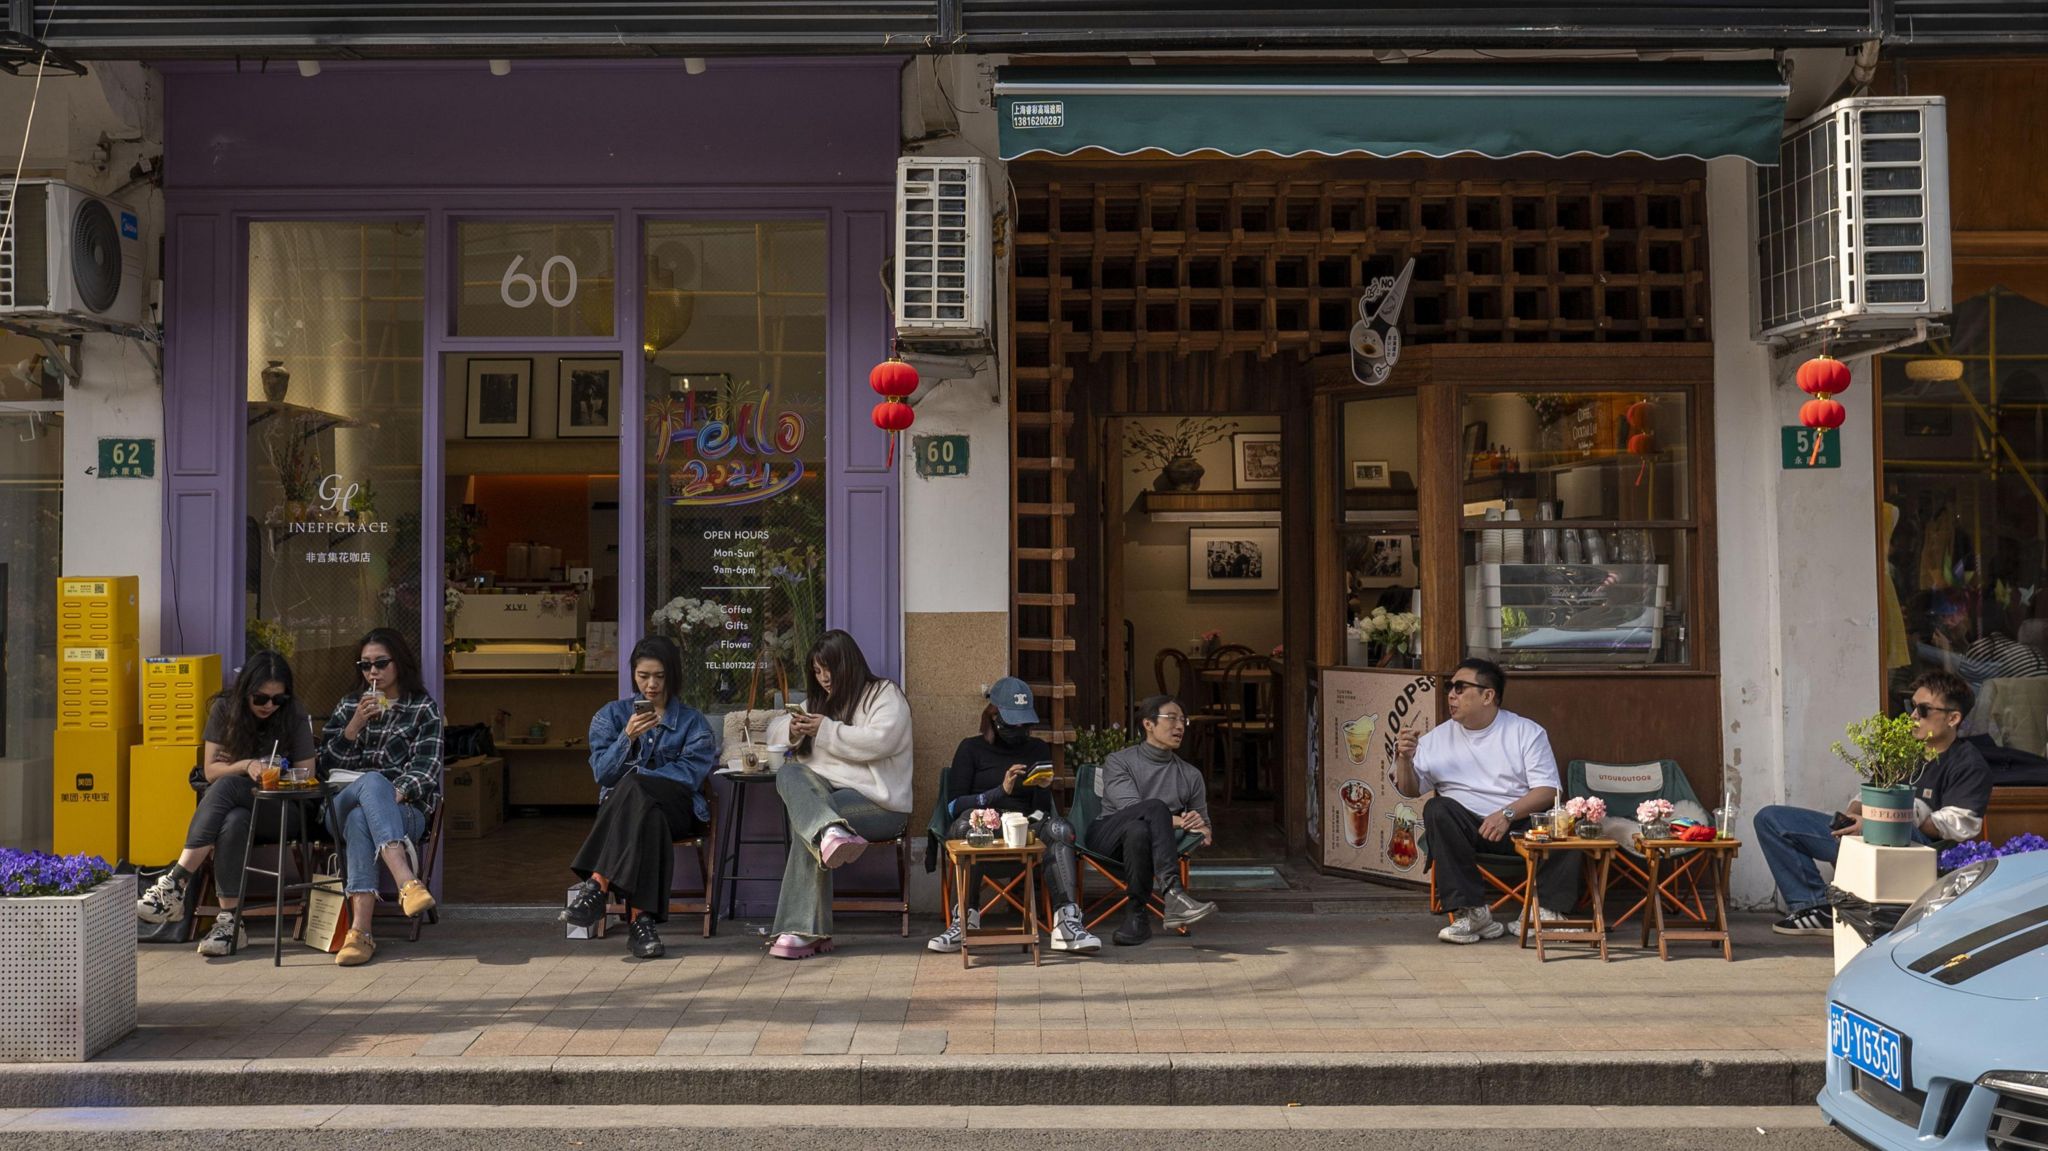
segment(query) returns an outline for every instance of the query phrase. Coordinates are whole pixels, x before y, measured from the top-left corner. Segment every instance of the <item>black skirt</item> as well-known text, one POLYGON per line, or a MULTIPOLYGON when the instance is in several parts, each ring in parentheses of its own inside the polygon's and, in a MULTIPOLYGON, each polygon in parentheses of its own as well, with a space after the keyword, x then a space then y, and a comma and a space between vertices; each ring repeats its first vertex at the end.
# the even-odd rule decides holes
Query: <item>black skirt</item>
POLYGON ((674 841, 694 837, 698 832, 693 793, 682 785, 664 778, 629 771, 602 802, 591 831, 570 867, 583 880, 602 874, 614 896, 658 922, 666 922, 674 869, 674 841))

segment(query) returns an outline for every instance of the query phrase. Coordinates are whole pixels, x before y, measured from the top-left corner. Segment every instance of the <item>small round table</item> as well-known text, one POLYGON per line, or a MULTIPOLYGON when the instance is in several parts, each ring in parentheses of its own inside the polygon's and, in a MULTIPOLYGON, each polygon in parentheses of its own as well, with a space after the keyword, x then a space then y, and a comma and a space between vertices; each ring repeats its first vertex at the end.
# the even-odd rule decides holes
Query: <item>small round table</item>
POLYGON ((748 837, 745 827, 748 794, 757 784, 769 784, 769 797, 780 801, 773 785, 778 775, 774 771, 742 772, 721 768, 713 774, 728 781, 732 786, 732 813, 723 830, 724 845, 717 853, 716 873, 719 891, 709 895, 715 917, 720 917, 716 910, 720 891, 725 895, 725 909, 721 917, 731 922, 737 917, 738 886, 743 882, 780 882, 784 867, 784 862, 778 862, 771 871, 747 873, 742 870, 741 861, 744 847, 780 845, 786 858, 791 845, 791 835, 787 818, 780 819, 779 835, 748 837))
POLYGON ((974 846, 964 839, 950 839, 944 845, 956 905, 954 912, 963 929, 961 951, 963 969, 971 967, 970 952, 974 946, 1018 945, 1030 951, 1034 968, 1040 965, 1040 926, 1038 916, 1038 866, 1046 847, 1034 835, 1023 847, 1010 847, 999 837, 988 846, 974 846), (1001 897, 1019 910, 1022 924, 1014 929, 968 929, 967 911, 974 905, 973 874, 976 866, 1010 861, 1021 865, 1021 874, 998 892, 1001 897), (1023 885, 1022 898, 1011 894, 1019 879, 1023 885))
POLYGON ((243 874, 265 875, 273 878, 273 966, 281 966, 283 931, 282 911, 287 894, 297 895, 313 890, 311 857, 313 840, 310 830, 313 813, 332 795, 332 789, 323 781, 310 786, 254 791, 250 823, 251 833, 244 845, 243 874), (274 804, 277 810, 278 848, 277 866, 274 870, 257 868, 250 861, 255 839, 254 831, 265 817, 264 803, 274 804), (295 847, 298 854, 299 872, 307 881, 289 885, 285 883, 286 861, 295 847), (299 813, 296 837, 289 837, 290 823, 289 814, 296 807, 299 813))
POLYGON ((1532 840, 1518 833, 1512 840, 1516 851, 1524 860, 1527 872, 1521 918, 1520 947, 1527 948, 1533 936, 1540 964, 1545 958, 1545 943, 1596 944, 1602 962, 1608 961, 1608 935, 1604 906, 1610 867, 1619 844, 1608 838, 1583 838, 1532 840), (1538 877, 1543 863, 1550 855, 1569 851, 1581 853, 1592 866, 1589 897, 1592 918, 1571 918, 1567 907, 1566 918, 1545 923, 1540 915, 1538 877))
POLYGON ((1651 911, 1644 916, 1642 945, 1647 947, 1654 930, 1661 959, 1669 960, 1669 941, 1701 941, 1720 944, 1724 959, 1732 962, 1732 942, 1728 922, 1726 900, 1732 866, 1742 843, 1732 838, 1695 841, 1672 839, 1645 840, 1637 835, 1635 845, 1648 867, 1651 911), (1666 928, 1664 907, 1668 901, 1683 918, 1699 923, 1699 927, 1666 928), (1709 914, 1701 888, 1703 878, 1712 889, 1713 909, 1709 914))

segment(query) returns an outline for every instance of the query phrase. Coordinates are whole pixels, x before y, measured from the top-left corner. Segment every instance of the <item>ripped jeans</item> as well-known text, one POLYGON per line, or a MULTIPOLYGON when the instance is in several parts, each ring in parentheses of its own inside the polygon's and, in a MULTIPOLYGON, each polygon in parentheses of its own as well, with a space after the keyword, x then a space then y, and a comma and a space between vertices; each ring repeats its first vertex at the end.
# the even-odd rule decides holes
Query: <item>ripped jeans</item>
POLYGON ((401 841, 417 842, 426 828, 427 818, 415 807, 398 801, 392 780, 381 774, 369 773, 352 782, 331 798, 332 813, 345 845, 345 892, 352 895, 378 892, 379 853, 384 846, 401 841))

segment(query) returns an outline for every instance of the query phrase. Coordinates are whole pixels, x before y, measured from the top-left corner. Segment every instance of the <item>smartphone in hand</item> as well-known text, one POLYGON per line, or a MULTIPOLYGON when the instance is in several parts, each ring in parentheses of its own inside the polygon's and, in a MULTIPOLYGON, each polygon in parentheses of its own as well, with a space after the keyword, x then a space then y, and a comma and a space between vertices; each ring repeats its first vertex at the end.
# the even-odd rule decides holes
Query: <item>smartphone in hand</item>
POLYGON ((1054 772, 1053 765, 1049 762, 1041 762, 1030 766, 1020 785, 1029 788, 1043 788, 1052 782, 1054 772))
POLYGON ((1850 826, 1856 822, 1854 818, 1842 812, 1836 811, 1833 815, 1829 827, 1830 832, 1836 831, 1850 826))
POLYGON ((655 706, 652 700, 644 698, 638 698, 633 701, 632 710, 635 715, 641 715, 654 714, 655 706))

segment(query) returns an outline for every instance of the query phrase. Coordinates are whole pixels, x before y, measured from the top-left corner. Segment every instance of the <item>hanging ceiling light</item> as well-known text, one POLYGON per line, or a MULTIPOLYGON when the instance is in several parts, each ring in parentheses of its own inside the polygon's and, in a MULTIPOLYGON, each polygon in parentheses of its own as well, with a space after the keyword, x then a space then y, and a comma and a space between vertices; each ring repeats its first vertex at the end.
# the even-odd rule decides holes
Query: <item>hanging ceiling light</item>
POLYGON ((318 76, 321 71, 321 65, 319 61, 302 59, 297 62, 298 71, 302 77, 309 78, 318 76))
POLYGON ((500 77, 508 75, 513 68, 510 59, 494 58, 489 60, 489 70, 493 76, 500 77))
POLYGON ((694 76, 703 74, 707 68, 707 60, 702 57, 685 57, 683 62, 687 74, 694 76))

